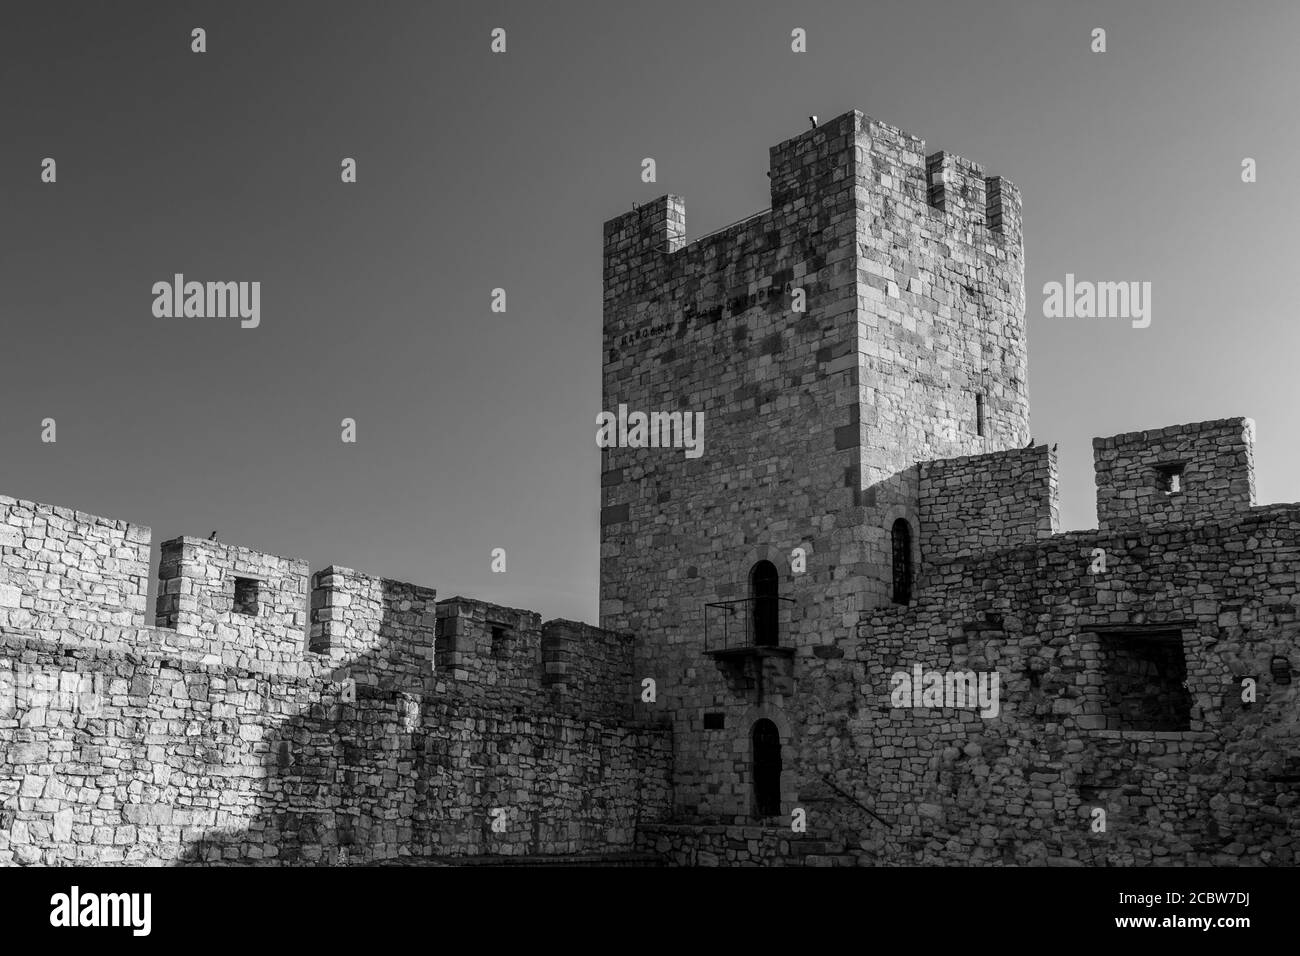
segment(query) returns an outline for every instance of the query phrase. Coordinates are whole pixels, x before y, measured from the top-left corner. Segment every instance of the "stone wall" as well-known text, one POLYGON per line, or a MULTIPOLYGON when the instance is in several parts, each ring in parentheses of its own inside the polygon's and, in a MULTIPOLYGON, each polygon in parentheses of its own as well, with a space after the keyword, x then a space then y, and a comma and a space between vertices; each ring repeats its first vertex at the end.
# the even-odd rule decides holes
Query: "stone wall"
POLYGON ((725 620, 743 620, 748 610, 708 607, 750 598, 750 573, 758 561, 771 561, 780 576, 780 646, 807 650, 854 626, 862 611, 891 602, 890 527, 903 517, 918 536, 919 461, 1022 447, 1028 437, 1019 198, 1013 186, 959 157, 939 153, 927 164, 924 142, 853 111, 773 147, 769 156, 772 208, 711 235, 685 242, 685 203, 670 195, 604 224, 604 409, 704 412, 704 451, 693 460, 676 448, 608 448, 602 454, 601 625, 638 635, 636 675, 656 680, 658 698, 639 712, 674 726, 678 811, 731 821, 750 817, 750 790, 742 777, 717 772, 748 752, 746 717, 761 682, 764 705, 779 711, 789 704, 780 662, 719 661, 706 656, 706 622, 713 640, 725 620), (706 710, 726 713, 727 734, 704 733, 700 716, 706 710), (806 293, 806 312, 793 311, 795 290, 806 293), (980 435, 976 397, 984 406, 984 433, 980 435), (796 572, 795 548, 801 549, 807 567, 796 572), (774 672, 775 683, 757 681, 760 671, 774 672))
POLYGON ((1056 454, 1045 445, 978 456, 924 462, 920 469, 920 519, 921 551, 924 561, 936 563, 1028 543, 1059 531, 1056 454))
POLYGON ((82 635, 107 627, 130 627, 144 624, 149 580, 150 528, 43 504, 0 495, 0 626, 63 630, 82 635))
POLYGON ((1253 454, 1255 426, 1249 418, 1235 418, 1182 425, 1093 439, 1099 528, 1116 529, 1136 523, 1180 522, 1245 511, 1255 504, 1253 454), (1177 474, 1177 487, 1170 488, 1171 472, 1177 474))
POLYGON ((307 642, 307 587, 309 574, 308 563, 211 540, 183 537, 162 543, 155 623, 164 631, 168 648, 192 650, 238 668, 264 670, 295 670, 304 658, 307 642))
POLYGON ((534 612, 458 597, 439 602, 437 610, 438 641, 437 668, 467 686, 477 688, 496 701, 535 704, 543 686, 542 647, 542 621, 534 612))
POLYGON ((340 847, 353 862, 415 856, 578 853, 631 847, 636 823, 665 815, 669 801, 669 743, 665 732, 614 721, 591 721, 547 713, 525 714, 425 692, 424 685, 385 688, 358 683, 355 700, 345 703, 338 681, 266 675, 151 654, 71 649, 62 644, 10 633, 0 636, 0 652, 11 665, 9 683, 23 692, 0 703, 0 863, 225 861, 338 862, 340 847), (504 831, 491 828, 497 810, 503 812, 504 831))
POLYGON ((7 498, 9 526, 27 531, 3 556, 17 605, 0 624, 0 863, 329 863, 474 856, 615 854, 632 850, 637 825, 666 818, 671 808, 670 732, 631 718, 631 637, 563 620, 543 625, 535 613, 457 598, 438 604, 434 590, 332 566, 312 578, 310 647, 307 640, 307 572, 304 563, 201 539, 180 538, 163 545, 157 627, 142 626, 149 532, 126 524, 7 498), (59 555, 84 556, 50 575, 59 555))
POLYGON ((814 832, 792 832, 789 826, 651 824, 640 827, 637 845, 677 866, 850 866, 863 865, 869 862, 865 854, 848 852, 841 842, 814 832))
POLYGON ((630 634, 610 631, 582 623, 564 620, 555 620, 544 624, 542 648, 544 685, 556 692, 561 700, 581 700, 588 713, 613 714, 626 712, 630 701, 638 700, 642 689, 638 675, 633 673, 635 638, 630 634))
POLYGON ((333 566, 312 576, 310 649, 336 663, 350 661, 353 677, 371 684, 422 678, 433 673, 436 623, 436 592, 432 589, 368 575, 355 570, 333 566))
POLYGON ((602 625, 639 635, 635 674, 655 677, 659 698, 638 712, 673 726, 675 799, 672 825, 646 828, 642 843, 679 862, 770 863, 796 858, 795 842, 781 840, 797 810, 825 834, 830 862, 1115 865, 1300 862, 1295 793, 1298 724, 1291 675, 1300 625, 1300 507, 1254 508, 1250 421, 1236 418, 1096 440, 1099 531, 1059 534, 1054 452, 1029 439, 1020 200, 1013 186, 953 154, 926 155, 922 141, 854 112, 772 148, 772 209, 688 244, 683 201, 670 196, 606 223, 604 408, 704 411, 704 455, 694 460, 667 448, 607 448, 602 463, 602 625), (756 726, 768 719, 777 727, 779 776, 779 814, 758 817, 756 726), (752 570, 766 560, 777 569, 776 642, 755 640, 752 570), (894 605, 892 527, 907 522, 914 579, 909 604, 894 605), (942 693, 898 696, 903 676, 942 693), (791 295, 806 290, 808 311, 793 311, 791 295))
POLYGON ((1300 727, 1292 672, 1300 662, 1300 506, 1273 506, 1237 516, 1230 507, 1219 522, 1131 528, 1123 532, 1077 532, 932 568, 913 606, 877 610, 852 637, 832 636, 829 651, 797 658, 798 706, 791 717, 797 796, 815 826, 839 825, 858 847, 890 862, 1139 865, 1300 863, 1300 820, 1295 811, 1300 727), (983 717, 975 708, 894 706, 893 675, 919 665, 926 671, 998 674, 999 713, 983 717), (1135 713, 1134 673, 1148 683, 1135 713), (1242 702, 1245 678, 1254 680, 1255 702, 1242 702), (1094 832, 1097 808, 1106 813, 1106 831, 1094 832), (1281 680, 1269 670, 1278 659, 1288 662, 1281 680), (1095 572, 1098 549, 1106 554, 1105 572, 1095 572), (1148 641, 1162 645, 1154 655, 1136 647, 1148 641), (1187 719, 1180 729, 1169 729, 1180 709, 1187 719), (858 805, 874 810, 886 823, 868 819, 858 805), (1116 666, 1116 649, 1129 663, 1116 666))

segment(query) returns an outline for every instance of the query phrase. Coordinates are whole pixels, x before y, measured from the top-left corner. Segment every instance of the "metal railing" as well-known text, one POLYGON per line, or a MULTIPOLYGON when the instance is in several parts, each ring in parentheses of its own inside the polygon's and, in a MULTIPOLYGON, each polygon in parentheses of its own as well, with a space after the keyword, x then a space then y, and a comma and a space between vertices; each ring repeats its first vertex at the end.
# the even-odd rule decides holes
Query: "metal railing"
POLYGON ((736 221, 690 240, 686 244, 688 245, 699 242, 712 237, 747 222, 767 214, 771 212, 771 206, 760 211, 744 217, 736 221))
POLYGON ((761 647, 779 647, 789 624, 789 605, 796 603, 793 598, 772 595, 709 603, 704 606, 705 626, 705 652, 713 652, 761 647))
POLYGON ((892 825, 868 807, 849 791, 842 787, 838 783, 830 774, 822 773, 821 776, 824 782, 836 793, 886 827, 892 827, 892 825))

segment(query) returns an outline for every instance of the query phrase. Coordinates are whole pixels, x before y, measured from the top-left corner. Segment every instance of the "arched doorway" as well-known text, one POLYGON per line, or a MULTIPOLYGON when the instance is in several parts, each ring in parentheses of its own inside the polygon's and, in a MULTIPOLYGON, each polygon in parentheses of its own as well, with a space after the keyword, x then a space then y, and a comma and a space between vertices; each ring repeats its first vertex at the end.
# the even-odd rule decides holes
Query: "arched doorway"
POLYGON ((778 729, 773 721, 764 718, 754 722, 752 734, 753 816, 761 818, 781 815, 780 785, 782 768, 781 743, 778 729))
POLYGON ((767 560, 761 560, 752 567, 750 575, 751 612, 753 635, 753 643, 758 646, 777 646, 779 641, 778 601, 779 593, 779 577, 775 565, 767 560))

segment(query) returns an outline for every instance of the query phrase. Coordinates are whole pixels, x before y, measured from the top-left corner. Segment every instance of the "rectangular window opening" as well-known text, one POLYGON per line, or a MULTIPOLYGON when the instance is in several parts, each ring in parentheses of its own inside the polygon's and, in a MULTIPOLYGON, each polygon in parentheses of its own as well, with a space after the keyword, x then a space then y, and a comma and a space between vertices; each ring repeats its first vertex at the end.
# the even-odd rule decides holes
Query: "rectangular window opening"
POLYGON ((1099 634, 1100 661, 1103 679, 1101 711, 1104 716, 1107 729, 1125 731, 1186 731, 1190 729, 1191 696, 1187 687, 1187 670, 1182 635, 1177 631, 1132 631, 1099 634))
POLYGON ((725 714, 721 712, 707 712, 703 714, 704 724, 704 729, 709 730, 718 730, 725 729, 725 714))
POLYGON ((235 577, 233 613, 256 616, 259 610, 259 589, 260 583, 257 579, 240 577, 235 577))
POLYGON ((491 650, 491 657, 504 660, 508 655, 509 628, 504 625, 496 624, 490 624, 491 650))
POLYGON ((1158 486, 1161 491, 1168 495, 1179 494, 1183 492, 1183 479, 1185 464, 1181 463, 1174 463, 1157 466, 1158 486))
POLYGON ((985 417, 985 397, 983 393, 977 393, 975 397, 976 401, 976 425, 977 435, 981 437, 985 435, 986 426, 985 417))

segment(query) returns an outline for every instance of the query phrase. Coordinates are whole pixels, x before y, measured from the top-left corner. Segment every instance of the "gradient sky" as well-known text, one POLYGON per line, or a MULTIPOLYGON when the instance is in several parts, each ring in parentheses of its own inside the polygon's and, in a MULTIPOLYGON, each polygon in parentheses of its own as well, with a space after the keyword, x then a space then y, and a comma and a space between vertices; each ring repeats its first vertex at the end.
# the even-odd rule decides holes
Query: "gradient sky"
POLYGON ((558 616, 597 620, 602 222, 665 191, 686 197, 688 239, 767 207, 767 147, 806 129, 806 117, 859 109, 1013 180, 1024 195, 1033 436, 1060 444, 1063 528, 1094 527, 1091 436, 1239 414, 1256 418, 1259 501, 1299 499, 1294 318, 1297 197, 1287 178, 1300 149, 1294 102, 1300 83, 1300 4, 1281 2, 1068 2, 532 3, 6 3, 0 39, 0 492, 147 524, 159 540, 217 529, 226 542, 366 571, 558 616), (150 286, 178 271, 193 279, 262 281, 262 326, 244 331, 236 320, 154 319, 150 286), (1121 320, 1043 319, 1042 285, 1070 272, 1084 280, 1152 282, 1152 326, 1137 331, 1121 320), (358 159, 359 183, 339 183, 342 157, 358 159), (508 314, 489 312, 490 289, 507 288, 508 314), (358 444, 338 440, 343 416, 358 420, 358 444), (489 53, 489 31, 508 30, 508 53, 489 53), (809 53, 790 53, 790 30, 808 30, 809 53), (58 160, 58 184, 39 182, 43 157, 58 160), (639 181, 643 156, 657 159, 658 184, 639 181), (1089 52, 1091 28, 1108 30, 1108 52, 1089 52), (208 53, 190 53, 192 27, 207 29, 208 53), (1258 160, 1259 182, 1239 181, 1244 156, 1258 160), (507 548, 507 574, 490 573, 493 547, 507 548), (40 421, 57 419, 58 443, 41 444, 40 421))

